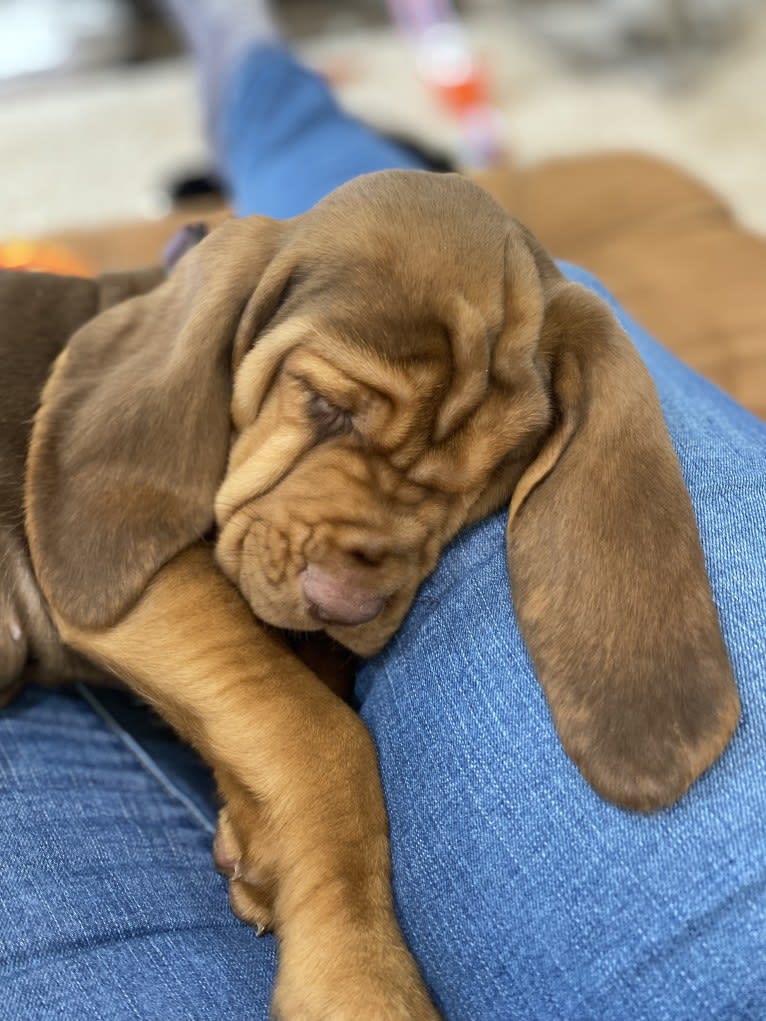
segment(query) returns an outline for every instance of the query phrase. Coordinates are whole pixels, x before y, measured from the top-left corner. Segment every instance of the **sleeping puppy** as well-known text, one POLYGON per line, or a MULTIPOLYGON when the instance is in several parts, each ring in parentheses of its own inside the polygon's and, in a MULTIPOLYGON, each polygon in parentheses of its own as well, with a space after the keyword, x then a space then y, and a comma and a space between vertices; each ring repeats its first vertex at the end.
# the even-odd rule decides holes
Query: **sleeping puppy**
POLYGON ((477 187, 455 175, 392 171, 355 179, 294 221, 230 220, 186 254, 163 283, 156 275, 94 282, 14 278, 4 287, 3 341, 18 362, 32 342, 55 364, 42 392, 31 441, 20 426, 37 402, 44 371, 30 372, 9 424, 15 448, 2 464, 13 483, 4 541, 13 543, 12 576, 4 587, 6 681, 19 669, 21 642, 59 656, 74 654, 117 675, 152 704, 213 765, 224 804, 214 853, 230 877, 230 901, 241 918, 276 931, 282 945, 274 1008, 284 1019, 432 1018, 436 1016, 400 935, 392 907, 387 825, 372 743, 359 719, 288 649, 281 630, 322 632, 362 657, 376 653, 395 631, 442 550, 459 529, 509 504, 507 552, 515 610, 562 741, 588 782, 608 800, 646 812, 672 803, 720 755, 738 719, 738 700, 706 574, 691 505, 648 373, 609 310, 595 296, 564 278, 533 237, 477 187), (26 532, 32 567, 18 527, 23 450, 27 447, 26 532))

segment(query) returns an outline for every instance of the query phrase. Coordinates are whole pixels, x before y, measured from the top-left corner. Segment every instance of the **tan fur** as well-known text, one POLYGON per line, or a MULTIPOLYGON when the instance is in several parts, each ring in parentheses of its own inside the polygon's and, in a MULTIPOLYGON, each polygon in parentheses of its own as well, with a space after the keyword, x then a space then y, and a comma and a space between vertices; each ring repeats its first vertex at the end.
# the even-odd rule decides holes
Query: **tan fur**
POLYGON ((372 743, 361 721, 299 662, 280 639, 257 624, 245 602, 220 573, 209 550, 191 547, 157 573, 132 611, 113 627, 99 631, 78 629, 57 618, 63 639, 124 678, 214 765, 226 806, 220 841, 228 843, 227 863, 238 871, 229 891, 235 911, 260 928, 276 928, 281 943, 281 963, 274 998, 275 1011, 283 1018, 340 1018, 431 1019, 436 1017, 397 926, 392 906, 386 818, 372 743))
POLYGON ((151 702, 213 764, 224 803, 214 857, 229 876, 232 907, 259 928, 274 926, 282 946, 275 1005, 285 1019, 431 1018, 435 1016, 397 928, 391 904, 385 813, 371 743, 358 720, 266 626, 324 634, 361 656, 378 651, 395 631, 443 548, 462 526, 510 503, 507 553, 516 612, 564 745, 595 789, 625 807, 649 811, 670 804, 719 755, 737 722, 738 701, 705 571, 694 515, 650 379, 625 335, 601 301, 564 279, 536 241, 478 188, 455 176, 389 171, 356 179, 303 216, 281 225, 261 218, 227 223, 185 256, 165 283, 88 321, 70 340, 43 393, 28 459, 26 525, 36 574, 64 643, 121 677, 151 702))

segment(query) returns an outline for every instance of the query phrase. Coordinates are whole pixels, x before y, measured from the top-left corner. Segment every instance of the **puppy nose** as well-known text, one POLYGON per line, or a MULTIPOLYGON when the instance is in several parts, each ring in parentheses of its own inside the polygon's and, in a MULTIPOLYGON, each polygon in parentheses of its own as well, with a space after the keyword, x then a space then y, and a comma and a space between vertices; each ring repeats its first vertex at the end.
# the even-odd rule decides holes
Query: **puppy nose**
POLYGON ((312 616, 326 623, 344 624, 349 625, 365 623, 379 615, 385 603, 385 599, 365 586, 353 572, 342 568, 330 569, 310 565, 302 572, 301 579, 303 593, 312 616))

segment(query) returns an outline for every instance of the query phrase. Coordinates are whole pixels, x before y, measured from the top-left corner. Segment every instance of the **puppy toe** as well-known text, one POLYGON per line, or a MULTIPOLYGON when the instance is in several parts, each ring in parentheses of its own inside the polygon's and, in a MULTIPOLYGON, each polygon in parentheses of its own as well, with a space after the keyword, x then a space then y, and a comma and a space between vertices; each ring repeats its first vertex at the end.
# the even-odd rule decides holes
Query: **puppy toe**
POLYGON ((234 876, 242 856, 242 852, 228 817, 228 810, 224 807, 219 813, 218 822, 213 844, 213 857, 215 866, 217 870, 227 876, 234 876))
POLYGON ((273 896, 271 883, 262 881, 256 869, 247 862, 230 820, 228 808, 224 807, 219 814, 218 823, 213 845, 213 857, 216 868, 229 879, 229 901, 233 912, 242 921, 255 927, 258 937, 269 931, 273 928, 273 896))
POLYGON ((267 888, 254 885, 241 878, 232 878, 229 882, 229 902, 232 910, 239 919, 255 928, 257 936, 261 936, 273 929, 273 907, 271 891, 267 888))

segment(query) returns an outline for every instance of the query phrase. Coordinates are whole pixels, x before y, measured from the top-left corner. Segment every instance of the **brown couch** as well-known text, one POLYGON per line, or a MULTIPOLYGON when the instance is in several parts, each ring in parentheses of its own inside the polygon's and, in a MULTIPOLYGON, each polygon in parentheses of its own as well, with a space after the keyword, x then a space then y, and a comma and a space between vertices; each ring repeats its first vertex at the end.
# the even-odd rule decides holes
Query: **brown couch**
MULTIPOLYGON (((476 176, 504 206, 529 225, 553 254, 594 271, 639 321, 680 357, 759 415, 766 419, 766 241, 738 225, 724 203, 705 186, 680 169, 652 157, 621 153, 582 156, 548 162, 527 170, 498 170, 476 176)), ((176 226, 193 218, 219 219, 226 211, 186 207, 161 220, 59 236, 56 240, 66 243, 96 269, 115 269, 155 262, 176 226)))

